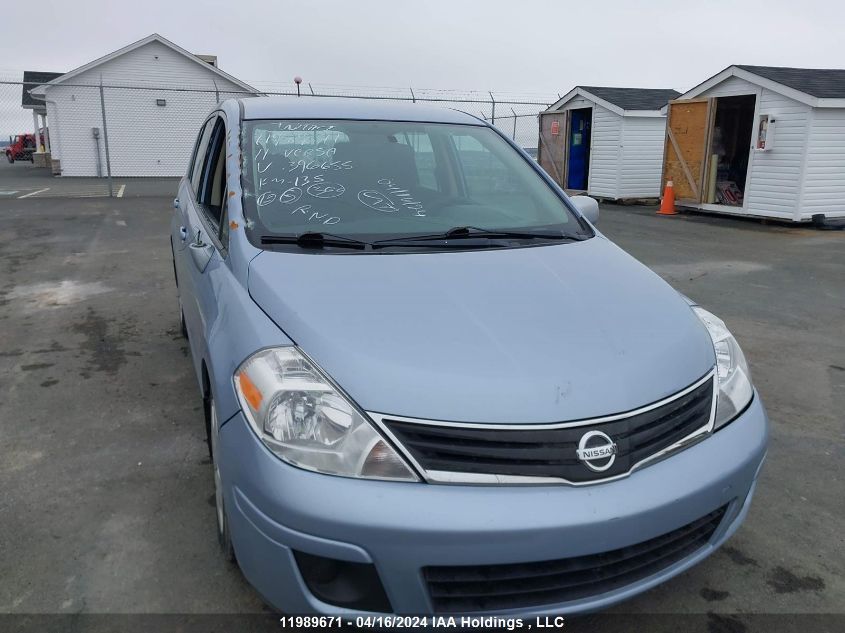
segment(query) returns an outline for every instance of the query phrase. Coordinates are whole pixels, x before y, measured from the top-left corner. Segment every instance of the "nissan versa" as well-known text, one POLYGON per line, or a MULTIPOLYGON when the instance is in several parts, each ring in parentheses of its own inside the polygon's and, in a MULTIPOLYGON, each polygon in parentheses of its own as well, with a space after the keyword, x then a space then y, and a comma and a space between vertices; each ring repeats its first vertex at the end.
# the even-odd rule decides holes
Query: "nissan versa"
POLYGON ((171 238, 182 320, 202 395, 216 491, 217 532, 223 549, 270 605, 286 613, 569 613, 602 608, 655 586, 699 562, 732 535, 744 519, 767 448, 767 418, 738 343, 720 319, 685 298, 597 231, 598 205, 588 197, 568 197, 526 154, 486 122, 454 110, 335 99, 257 98, 224 101, 204 122, 175 202, 171 238))

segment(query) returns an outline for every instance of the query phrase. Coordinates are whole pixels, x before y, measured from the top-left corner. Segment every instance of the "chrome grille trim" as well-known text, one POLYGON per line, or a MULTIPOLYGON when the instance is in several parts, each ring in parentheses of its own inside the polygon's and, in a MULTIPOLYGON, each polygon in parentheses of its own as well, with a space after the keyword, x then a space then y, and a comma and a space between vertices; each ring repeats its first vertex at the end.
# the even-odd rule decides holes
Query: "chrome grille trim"
POLYGON ((555 485, 586 486, 600 484, 625 478, 642 467, 661 460, 702 440, 713 432, 718 392, 718 382, 715 366, 707 374, 684 389, 664 399, 628 412, 595 418, 566 422, 542 424, 514 424, 470 423, 414 418, 367 411, 367 414, 380 430, 424 478, 428 483, 443 484, 495 485, 555 485), (669 446, 633 464, 626 472, 610 477, 580 482, 569 481, 565 478, 476 473, 428 470, 421 465, 404 445, 391 431, 385 423, 385 419, 421 425, 473 429, 508 430, 547 430, 597 425, 639 415, 671 403, 695 390, 712 378, 713 388, 710 414, 707 423, 669 446))

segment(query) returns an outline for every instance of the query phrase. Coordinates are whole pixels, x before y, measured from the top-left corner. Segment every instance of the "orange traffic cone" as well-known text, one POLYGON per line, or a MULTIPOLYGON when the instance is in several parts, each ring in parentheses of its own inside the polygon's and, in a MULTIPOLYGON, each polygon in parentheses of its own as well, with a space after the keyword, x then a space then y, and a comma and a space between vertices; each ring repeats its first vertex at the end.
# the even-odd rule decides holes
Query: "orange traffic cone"
POLYGON ((678 213, 675 208, 675 197, 673 183, 671 180, 667 182, 666 186, 659 210, 657 212, 658 215, 674 215, 678 213))

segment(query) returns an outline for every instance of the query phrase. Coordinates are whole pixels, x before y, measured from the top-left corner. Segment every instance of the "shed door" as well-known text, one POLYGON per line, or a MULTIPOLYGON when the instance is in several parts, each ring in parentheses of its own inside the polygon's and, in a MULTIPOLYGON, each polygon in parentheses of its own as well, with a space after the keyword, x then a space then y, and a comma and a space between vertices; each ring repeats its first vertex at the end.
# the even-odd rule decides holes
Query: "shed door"
POLYGON ((673 181, 676 197, 680 200, 700 202, 702 198, 704 177, 711 112, 711 99, 673 101, 668 105, 667 133, 663 171, 663 186, 668 181, 673 181))
POLYGON ((549 112, 540 114, 540 137, 538 141, 538 161, 540 165, 560 186, 564 186, 563 177, 563 170, 565 159, 566 133, 566 112, 549 112))
POLYGON ((570 127, 568 143, 569 151, 567 175, 567 188, 573 190, 587 190, 588 184, 591 137, 591 130, 592 108, 582 108, 571 111, 570 127))

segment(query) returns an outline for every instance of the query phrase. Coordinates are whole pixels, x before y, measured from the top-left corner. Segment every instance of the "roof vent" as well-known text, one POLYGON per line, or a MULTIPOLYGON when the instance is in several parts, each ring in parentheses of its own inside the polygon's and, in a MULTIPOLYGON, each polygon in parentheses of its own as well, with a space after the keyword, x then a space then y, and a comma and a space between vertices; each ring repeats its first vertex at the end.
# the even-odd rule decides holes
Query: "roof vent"
POLYGON ((215 55, 196 54, 195 56, 201 60, 207 63, 216 68, 217 66, 217 56, 215 55))

